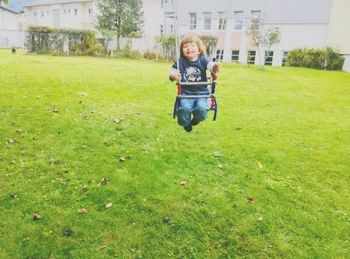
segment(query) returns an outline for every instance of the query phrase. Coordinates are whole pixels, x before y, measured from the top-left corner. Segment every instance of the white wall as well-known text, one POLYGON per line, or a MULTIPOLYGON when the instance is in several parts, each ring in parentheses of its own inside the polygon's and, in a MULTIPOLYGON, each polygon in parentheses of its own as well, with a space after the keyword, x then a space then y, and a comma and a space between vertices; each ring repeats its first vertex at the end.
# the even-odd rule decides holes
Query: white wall
POLYGON ((0 8, 0 47, 3 48, 10 48, 14 47, 19 48, 23 48, 24 46, 24 31, 21 31, 21 29, 19 25, 20 23, 20 14, 15 13, 5 9, 6 8, 0 8))
POLYGON ((59 28, 91 29, 95 28, 94 27, 94 20, 93 15, 96 11, 93 2, 89 2, 69 3, 61 4, 57 4, 37 6, 31 6, 25 7, 26 18, 26 22, 27 26, 44 26, 55 27, 54 24, 53 10, 59 10, 59 28), (89 9, 92 9, 93 14, 89 14, 89 9))
POLYGON ((350 31, 349 27, 350 23, 350 17, 349 13, 350 9, 350 0, 333 0, 333 4, 332 9, 329 29, 328 38, 328 44, 333 47, 340 51, 341 53, 345 54, 350 55, 350 31))

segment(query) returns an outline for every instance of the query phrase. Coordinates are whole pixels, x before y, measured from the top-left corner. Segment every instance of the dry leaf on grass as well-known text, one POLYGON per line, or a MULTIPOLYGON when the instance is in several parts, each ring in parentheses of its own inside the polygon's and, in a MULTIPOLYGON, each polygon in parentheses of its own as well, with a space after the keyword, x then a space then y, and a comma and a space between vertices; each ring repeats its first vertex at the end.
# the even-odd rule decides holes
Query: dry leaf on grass
POLYGON ((180 180, 180 185, 185 185, 189 182, 186 180, 182 180, 181 182, 180 180))
POLYGON ((216 151, 212 154, 216 157, 222 157, 223 156, 221 152, 220 151, 216 151))
POLYGON ((78 210, 78 213, 82 214, 86 214, 89 212, 84 208, 82 208, 78 210))

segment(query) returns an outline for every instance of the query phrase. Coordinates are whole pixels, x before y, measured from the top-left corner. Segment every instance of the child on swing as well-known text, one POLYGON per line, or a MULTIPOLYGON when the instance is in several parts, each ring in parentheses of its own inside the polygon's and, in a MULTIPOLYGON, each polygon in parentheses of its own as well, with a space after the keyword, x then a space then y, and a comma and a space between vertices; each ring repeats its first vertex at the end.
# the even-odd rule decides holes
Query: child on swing
MULTIPOLYGON (((187 82, 207 82, 206 69, 209 69, 211 73, 218 73, 221 67, 221 64, 211 61, 206 55, 204 44, 200 38, 193 34, 187 34, 182 39, 180 45, 180 57, 178 61, 173 64, 169 76, 170 81, 187 82), (179 66, 177 66, 177 62, 179 62, 179 66)), ((192 132, 192 126, 198 125, 200 122, 205 120, 208 116, 209 107, 207 98, 193 98, 188 99, 180 99, 179 108, 177 112, 178 122, 187 132, 192 132), (191 119, 191 114, 193 115, 191 119)), ((182 86, 182 95, 210 95, 209 90, 206 85, 193 87, 189 86, 182 86)))

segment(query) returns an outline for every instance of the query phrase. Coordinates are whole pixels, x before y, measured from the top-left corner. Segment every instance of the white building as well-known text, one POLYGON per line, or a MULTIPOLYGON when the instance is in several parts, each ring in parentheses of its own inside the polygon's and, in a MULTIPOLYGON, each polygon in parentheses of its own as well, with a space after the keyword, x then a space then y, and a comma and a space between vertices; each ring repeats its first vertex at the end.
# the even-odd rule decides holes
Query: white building
POLYGON ((54 28, 88 29, 95 29, 95 20, 94 15, 96 12, 95 1, 91 0, 38 0, 24 6, 26 17, 26 24, 27 28, 30 26, 46 26, 54 28))
MULTIPOLYGON (((288 52, 296 48, 323 48, 329 46, 333 47, 340 51, 346 58, 344 69, 350 72, 350 31, 347 27, 350 23, 350 0, 218 0, 214 1, 208 0, 143 0, 144 16, 144 24, 142 32, 143 38, 133 42, 133 47, 139 50, 155 50, 155 39, 158 35, 175 33, 174 12, 177 8, 179 34, 184 34, 190 32, 215 36, 218 40, 217 51, 218 58, 226 62, 234 62, 258 64, 260 60, 264 60, 265 53, 263 49, 261 59, 258 56, 257 50, 248 39, 245 31, 249 20, 253 17, 262 17, 267 27, 279 27, 281 34, 281 42, 272 48, 272 58, 268 59, 266 64, 278 66, 283 65, 288 52)), ((60 28, 95 29, 97 11, 95 0, 37 0, 25 6, 26 25, 45 26, 60 28)))
MULTIPOLYGON (((258 64, 259 60, 263 60, 266 53, 262 51, 262 59, 258 58, 257 50, 248 39, 246 33, 246 26, 253 17, 261 17, 267 27, 279 27, 281 34, 281 42, 272 48, 272 58, 267 60, 266 64, 278 66, 283 65, 288 52, 296 48, 323 48, 330 46, 340 51, 347 58, 343 69, 350 72, 350 31, 348 27, 350 23, 350 1, 346 0, 262 0, 218 0, 214 1, 192 0, 161 0, 164 13, 168 13, 172 10, 177 9, 179 30, 180 35, 190 32, 202 35, 211 35, 218 38, 217 56, 225 62, 233 62, 258 64)), ((170 23, 167 19, 162 25, 162 31, 170 32, 174 22, 170 23)))
MULTIPOLYGON (((95 29, 96 23, 96 16, 98 13, 95 0, 36 0, 24 6, 26 21, 26 27, 33 26, 46 26, 54 28, 90 29, 95 29)), ((160 35, 160 25, 163 20, 162 18, 163 14, 159 0, 143 0, 144 24, 142 32, 143 38, 139 40, 134 40, 133 46, 141 51, 154 49, 155 37, 160 35)))
POLYGON ((21 14, 4 5, 1 1, 0 4, 0 48, 10 48, 14 47, 19 48, 24 48, 24 36, 23 25, 21 21, 21 14))

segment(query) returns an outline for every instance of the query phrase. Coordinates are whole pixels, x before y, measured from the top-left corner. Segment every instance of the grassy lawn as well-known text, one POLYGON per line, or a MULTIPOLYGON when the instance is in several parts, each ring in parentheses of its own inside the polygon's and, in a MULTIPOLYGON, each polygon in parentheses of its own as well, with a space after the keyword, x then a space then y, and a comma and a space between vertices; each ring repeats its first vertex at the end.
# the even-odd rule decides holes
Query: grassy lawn
POLYGON ((305 69, 268 67, 263 71, 253 66, 224 64, 217 90, 219 109, 217 121, 206 120, 187 134, 171 117, 176 88, 167 78, 171 63, 85 57, 57 57, 19 53, 12 55, 9 50, 0 50, 0 258, 145 258, 234 258, 350 258, 350 75, 342 72, 328 72, 305 69), (39 220, 33 220, 33 214, 41 215, 39 220))

